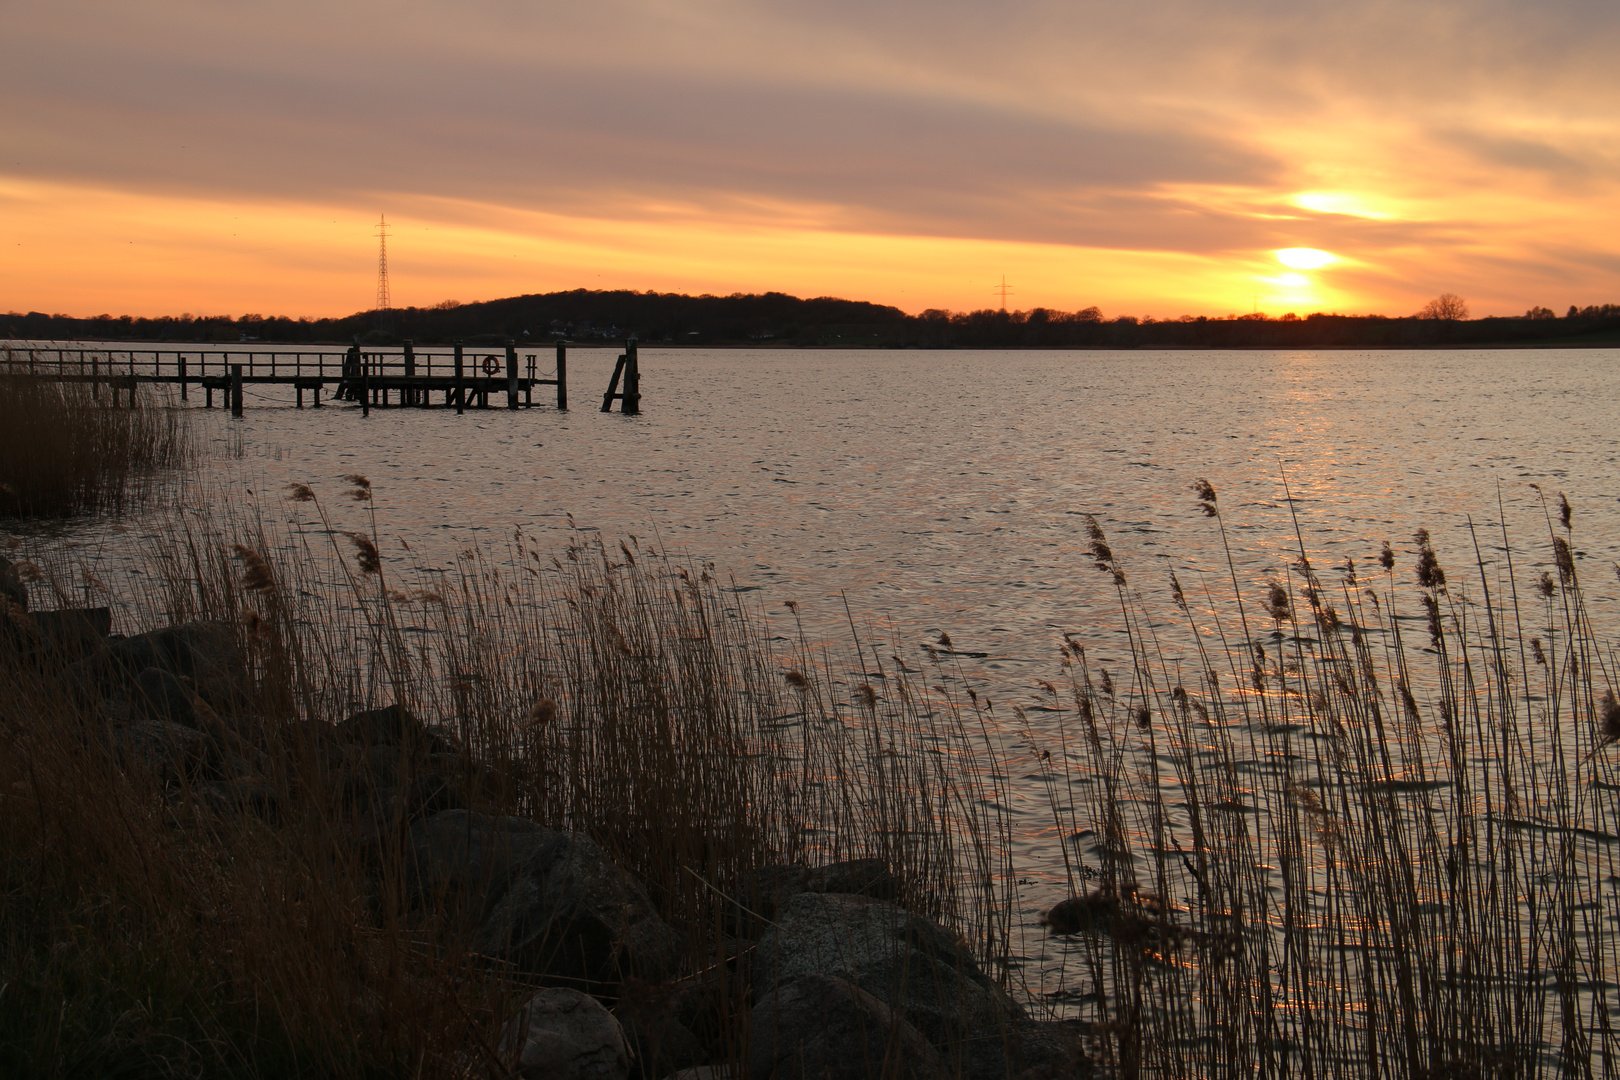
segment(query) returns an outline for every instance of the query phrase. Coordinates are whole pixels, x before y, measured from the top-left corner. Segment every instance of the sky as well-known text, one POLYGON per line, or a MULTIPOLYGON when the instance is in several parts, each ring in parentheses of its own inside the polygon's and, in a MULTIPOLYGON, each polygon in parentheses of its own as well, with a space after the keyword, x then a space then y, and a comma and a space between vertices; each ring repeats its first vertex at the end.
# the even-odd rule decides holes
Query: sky
POLYGON ((1443 291, 1465 296, 1475 316, 1620 301, 1620 5, 1610 0, 1226 0, 1001 0, 828 0, 764 3, 741 0, 388 0, 0 0, 0 310, 98 314, 344 315, 376 306, 378 215, 387 214, 392 304, 420 306, 574 288, 843 296, 919 310, 995 307, 1005 279, 1008 305, 1152 316, 1329 311, 1409 314, 1443 291))

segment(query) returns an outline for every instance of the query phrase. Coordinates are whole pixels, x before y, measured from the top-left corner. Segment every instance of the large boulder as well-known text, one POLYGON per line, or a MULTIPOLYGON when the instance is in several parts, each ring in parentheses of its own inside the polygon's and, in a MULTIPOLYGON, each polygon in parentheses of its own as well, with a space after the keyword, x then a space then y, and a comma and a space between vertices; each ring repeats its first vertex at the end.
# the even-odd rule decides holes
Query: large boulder
POLYGON ((804 893, 789 898, 778 911, 776 925, 762 936, 753 954, 753 986, 761 995, 804 975, 836 976, 884 1001, 939 1046, 958 1041, 971 1031, 993 1029, 1022 1018, 1022 1009, 980 969, 966 948, 941 926, 888 902, 862 895, 804 893))
POLYGON ((195 621, 111 642, 109 648, 113 662, 127 674, 136 674, 148 667, 156 667, 189 680, 200 698, 214 709, 233 711, 250 699, 252 687, 246 657, 238 640, 236 626, 226 621, 195 621))
POLYGON ((498 1047, 504 1064, 516 1067, 516 1074, 526 1080, 628 1080, 631 1063, 630 1050, 619 1022, 598 1001, 574 989, 553 988, 539 991, 505 1027, 498 1047))
POLYGON ((804 891, 809 872, 803 864, 762 865, 745 874, 737 889, 737 896, 730 908, 730 929, 735 935, 750 939, 758 937, 774 919, 779 906, 792 896, 804 891))
POLYGON ((203 733, 192 727, 166 720, 142 717, 115 727, 110 732, 111 746, 122 768, 149 771, 162 781, 174 781, 194 777, 200 770, 207 757, 207 740, 203 733))
POLYGON ((340 742, 369 748, 396 748, 412 756, 449 755, 457 754, 460 749, 453 737, 441 728, 431 729, 406 707, 396 703, 381 708, 356 712, 336 725, 336 736, 340 742))
POLYGON ((521 867, 528 863, 546 843, 558 835, 555 831, 521 818, 489 815, 463 809, 449 809, 416 821, 408 831, 407 885, 415 902, 431 909, 463 912, 472 926, 483 924, 521 867))
POLYGON ((854 894, 870 896, 886 900, 897 900, 900 896, 900 883, 883 860, 874 858, 843 861, 810 870, 806 876, 803 891, 825 893, 854 894))
POLYGON ((969 1080, 1020 1080, 1027 1077, 1049 1077, 1082 1080, 1095 1074, 1095 1067, 1085 1053, 1083 1044, 1090 1027, 1078 1021, 1043 1021, 1025 1020, 1011 1023, 990 1031, 976 1033, 958 1048, 952 1048, 961 1058, 959 1072, 969 1080))
POLYGON ((882 1002, 842 978, 807 973, 761 996, 750 1017, 749 1080, 866 1080, 876 1077, 934 1080, 944 1074, 942 1058, 921 1033, 882 1002))
POLYGON ((709 1062, 710 1056, 699 1038, 672 1016, 655 1014, 625 1009, 622 1000, 614 1015, 619 1019, 632 1050, 635 1064, 632 1073, 633 1080, 657 1080, 684 1069, 698 1067, 709 1062))
POLYGON ((75 608, 32 612, 32 618, 39 631, 39 640, 35 652, 56 664, 70 663, 95 654, 105 648, 107 639, 111 631, 111 610, 107 607, 75 608))
POLYGON ((519 869, 472 941, 475 951, 504 959, 526 972, 601 985, 616 984, 631 976, 656 982, 672 972, 678 960, 679 939, 654 910, 642 886, 608 858, 592 840, 578 833, 562 833, 546 841, 519 869))
POLYGON ((72 664, 65 670, 65 681, 77 694, 93 700, 117 692, 150 667, 188 681, 198 696, 213 709, 230 712, 242 707, 251 697, 252 685, 246 658, 231 623, 218 621, 197 621, 108 642, 107 647, 72 664))
POLYGON ((142 719, 163 721, 195 728, 199 727, 193 692, 177 676, 168 671, 150 666, 136 676, 131 701, 136 716, 142 719))
POLYGON ((29 611, 29 597, 26 585, 16 565, 4 556, 0 556, 0 596, 12 602, 25 613, 29 611))
POLYGON ((793 896, 803 892, 855 894, 896 901, 900 895, 900 882, 882 859, 859 859, 836 862, 812 869, 802 864, 770 865, 758 867, 743 876, 731 913, 731 930, 739 936, 755 939, 773 921, 780 906, 793 896))

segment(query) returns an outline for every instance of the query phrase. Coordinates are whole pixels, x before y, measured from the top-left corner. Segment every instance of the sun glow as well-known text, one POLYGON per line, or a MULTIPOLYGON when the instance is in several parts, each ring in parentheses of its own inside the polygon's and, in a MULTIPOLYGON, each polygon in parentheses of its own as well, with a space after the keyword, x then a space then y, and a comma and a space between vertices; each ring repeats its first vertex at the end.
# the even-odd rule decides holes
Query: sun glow
POLYGON ((1311 248, 1289 248, 1278 250, 1274 253, 1278 261, 1288 267, 1305 270, 1319 269, 1337 261, 1337 257, 1328 252, 1311 248))
POLYGON ((1378 220, 1390 218, 1390 214, 1373 208, 1361 197, 1345 193, 1325 192, 1302 192, 1291 197, 1290 201, 1299 208, 1325 214, 1336 214, 1378 220))

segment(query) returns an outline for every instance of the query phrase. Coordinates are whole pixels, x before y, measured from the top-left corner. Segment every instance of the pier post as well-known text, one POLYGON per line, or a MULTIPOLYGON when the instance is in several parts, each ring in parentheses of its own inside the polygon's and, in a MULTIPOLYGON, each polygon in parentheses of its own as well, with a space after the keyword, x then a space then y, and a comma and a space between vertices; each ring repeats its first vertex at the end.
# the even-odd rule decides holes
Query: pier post
POLYGON ((622 353, 617 359, 616 365, 607 391, 604 395, 600 412, 606 413, 611 411, 611 405, 614 398, 622 396, 618 393, 620 381, 626 366, 627 356, 622 353))
POLYGON ((464 410, 464 351, 462 341, 458 340, 454 344, 454 384, 449 396, 455 404, 457 415, 462 415, 464 410))
MULTIPOLYGON (((414 344, 412 339, 405 339, 404 344, 404 373, 407 378, 413 378, 415 374, 415 367, 414 344)), ((415 388, 406 388, 401 391, 400 405, 415 404, 415 388)))
POLYGON ((92 355, 91 359, 92 383, 92 396, 94 400, 99 400, 100 396, 100 378, 99 374, 100 368, 99 357, 92 355))
POLYGON ((507 403, 508 410, 516 410, 518 406, 518 363, 514 339, 507 339, 506 346, 507 403))
POLYGON ((622 414, 639 415, 639 371, 636 340, 632 338, 626 341, 626 362, 621 410, 622 414))
POLYGON ((559 339, 556 343, 556 374, 557 406, 559 410, 566 411, 568 407, 567 397, 566 348, 565 342, 559 339))
POLYGON ((234 363, 230 368, 230 401, 231 415, 236 418, 241 418, 243 414, 243 365, 234 363))
POLYGON ((180 387, 180 396, 183 401, 188 399, 187 364, 185 354, 177 354, 177 365, 180 387))
POLYGON ((368 358, 362 356, 360 363, 361 395, 363 416, 368 417, 371 403, 370 382, 370 362, 368 358))

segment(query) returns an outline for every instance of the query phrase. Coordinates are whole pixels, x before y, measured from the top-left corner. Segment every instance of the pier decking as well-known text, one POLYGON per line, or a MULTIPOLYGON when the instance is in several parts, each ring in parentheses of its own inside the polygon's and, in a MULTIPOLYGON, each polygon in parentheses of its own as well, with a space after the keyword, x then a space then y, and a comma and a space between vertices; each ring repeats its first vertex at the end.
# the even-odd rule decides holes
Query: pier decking
MULTIPOLYGON (((304 408, 306 391, 313 407, 321 407, 323 391, 332 400, 359 405, 363 412, 388 407, 488 408, 504 394, 506 409, 533 407, 535 387, 555 387, 556 408, 568 409, 567 341, 556 341, 554 367, 540 371, 537 351, 520 354, 515 341, 509 339, 503 349, 467 348, 458 342, 447 350, 416 349, 411 341, 396 349, 369 349, 356 345, 342 351, 296 350, 230 347, 139 349, 107 344, 31 346, 11 349, 0 362, 4 370, 67 382, 89 383, 97 396, 105 388, 116 404, 121 392, 129 392, 131 404, 137 383, 177 384, 182 399, 189 399, 192 387, 202 389, 206 406, 213 407, 216 390, 235 416, 242 416, 244 385, 279 385, 293 388, 297 408, 304 408)), ((601 406, 606 413, 617 399, 624 414, 639 413, 639 371, 635 340, 628 340, 601 406)))

